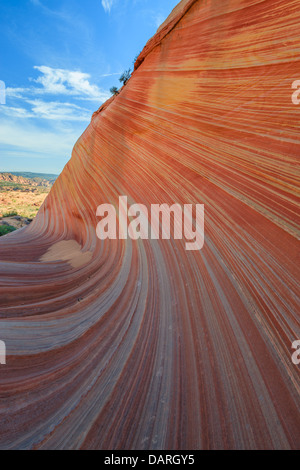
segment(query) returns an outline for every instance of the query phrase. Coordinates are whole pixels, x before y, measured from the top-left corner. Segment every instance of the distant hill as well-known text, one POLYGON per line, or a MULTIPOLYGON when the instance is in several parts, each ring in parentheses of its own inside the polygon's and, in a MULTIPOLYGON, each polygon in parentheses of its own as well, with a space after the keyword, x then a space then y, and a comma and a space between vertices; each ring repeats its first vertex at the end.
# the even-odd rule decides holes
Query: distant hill
POLYGON ((23 177, 32 179, 33 178, 40 178, 48 180, 53 182, 57 179, 58 175, 54 174, 40 173, 22 172, 9 172, 17 176, 23 176, 23 177))
POLYGON ((0 183, 8 183, 6 184, 12 183, 26 185, 40 186, 44 186, 48 187, 53 185, 58 176, 53 174, 34 173, 28 172, 0 172, 0 183))

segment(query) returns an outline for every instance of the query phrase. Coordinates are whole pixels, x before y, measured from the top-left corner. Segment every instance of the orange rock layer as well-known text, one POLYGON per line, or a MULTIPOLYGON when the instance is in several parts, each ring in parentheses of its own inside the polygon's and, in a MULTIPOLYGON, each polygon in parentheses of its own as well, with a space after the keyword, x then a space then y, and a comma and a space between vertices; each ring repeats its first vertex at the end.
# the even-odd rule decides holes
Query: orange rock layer
POLYGON ((0 446, 5 449, 282 449, 299 448, 299 366, 292 363, 292 342, 299 338, 299 219, 298 178, 300 106, 292 104, 292 83, 300 77, 300 12, 298 0, 192 0, 180 3, 142 52, 129 83, 94 114, 91 122, 74 147, 72 157, 55 184, 33 224, 0 240, 0 340, 7 342, 7 365, 0 365, 0 446), (103 203, 118 204, 119 195, 127 195, 129 203, 205 204, 205 244, 201 251, 186 251, 184 240, 98 240, 96 236, 96 207, 103 203))

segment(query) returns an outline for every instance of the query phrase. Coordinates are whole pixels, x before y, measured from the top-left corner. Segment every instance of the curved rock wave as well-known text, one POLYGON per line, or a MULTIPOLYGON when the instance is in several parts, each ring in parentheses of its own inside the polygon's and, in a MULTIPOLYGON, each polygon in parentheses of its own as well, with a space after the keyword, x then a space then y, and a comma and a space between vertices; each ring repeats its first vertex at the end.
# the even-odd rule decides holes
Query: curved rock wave
POLYGON ((0 239, 0 339, 7 344, 7 365, 0 365, 0 447, 8 449, 279 449, 299 448, 299 366, 292 363, 292 342, 299 338, 299 182, 297 170, 300 149, 299 108, 291 102, 291 84, 300 77, 300 12, 297 0, 263 0, 189 1, 182 1, 141 52, 129 83, 94 114, 90 124, 75 145, 72 156, 31 225, 0 239), (186 251, 184 240, 99 240, 96 235, 96 209, 102 203, 118 204, 119 195, 127 195, 129 204, 205 204, 205 245, 200 251, 186 251))

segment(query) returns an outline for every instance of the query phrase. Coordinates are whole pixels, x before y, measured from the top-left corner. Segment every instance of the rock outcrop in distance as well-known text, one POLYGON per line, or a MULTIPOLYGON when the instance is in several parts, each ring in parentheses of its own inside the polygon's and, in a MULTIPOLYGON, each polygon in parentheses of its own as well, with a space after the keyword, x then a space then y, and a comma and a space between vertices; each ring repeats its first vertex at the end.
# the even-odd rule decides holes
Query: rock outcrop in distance
POLYGON ((46 177, 42 176, 35 176, 38 174, 25 173, 23 174, 27 176, 13 174, 6 172, 2 172, 0 175, 0 182, 11 183, 15 183, 16 185, 20 185, 43 186, 48 186, 46 187, 52 186, 56 178, 55 175, 50 175, 46 177))
POLYGON ((181 2, 141 52, 129 83, 94 114, 90 124, 76 143, 71 157, 32 224, 0 240, 1 283, 0 338, 8 348, 6 365, 0 365, 0 448, 46 449, 299 449, 299 367, 292 362, 292 343, 299 338, 299 211, 297 165, 300 153, 299 108, 291 101, 293 81, 300 79, 300 13, 298 0, 192 0, 181 2), (96 236, 96 206, 105 203, 117 204, 120 195, 127 195, 130 204, 205 204, 205 243, 202 250, 186 252, 183 240, 99 240, 96 236))

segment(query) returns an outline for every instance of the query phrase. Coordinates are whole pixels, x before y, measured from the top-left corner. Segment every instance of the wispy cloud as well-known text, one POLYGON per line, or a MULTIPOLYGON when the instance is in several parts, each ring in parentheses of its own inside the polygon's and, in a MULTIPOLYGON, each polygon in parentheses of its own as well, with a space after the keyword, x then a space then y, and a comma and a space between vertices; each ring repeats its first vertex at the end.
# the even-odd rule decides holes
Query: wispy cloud
POLYGON ((156 16, 155 14, 153 20, 156 27, 157 29, 165 20, 165 16, 161 14, 157 14, 156 16))
POLYGON ((114 0, 102 0, 102 5, 103 7, 106 12, 110 12, 111 10, 111 8, 114 2, 114 0))
POLYGON ((13 118, 32 118, 61 121, 74 121, 89 122, 94 109, 87 109, 87 102, 97 102, 98 107, 111 96, 108 92, 91 83, 89 74, 78 71, 52 68, 47 66, 35 66, 34 69, 40 72, 40 77, 28 79, 34 84, 29 87, 7 87, 6 91, 7 101, 7 105, 0 108, 0 114, 13 118))
POLYGON ((54 101, 48 102, 41 100, 25 100, 25 104, 30 106, 26 107, 6 106, 1 110, 3 115, 14 118, 33 118, 60 121, 70 121, 89 122, 91 117, 91 111, 71 103, 54 101))
POLYGON ((11 87, 7 87, 6 90, 6 96, 12 98, 17 98, 21 99, 23 98, 25 93, 26 93, 30 90, 29 88, 25 88, 15 87, 16 88, 11 87))
POLYGON ((89 121, 91 116, 89 110, 85 110, 85 109, 72 103, 51 102, 47 102, 40 100, 28 101, 28 102, 32 107, 32 111, 36 117, 57 120, 85 121, 89 121))
POLYGON ((10 106, 5 106, 1 108, 1 115, 14 118, 27 118, 34 117, 34 114, 29 110, 24 107, 10 106))
POLYGON ((54 68, 42 65, 33 67, 39 75, 30 79, 30 86, 6 87, 6 105, 0 106, 0 152, 8 158, 21 159, 28 157, 48 159, 51 154, 51 161, 59 167, 70 157, 72 147, 84 129, 90 121, 93 111, 111 95, 93 83, 89 74, 78 71, 54 68))
POLYGON ((32 81, 43 86, 42 90, 35 90, 45 93, 53 94, 57 95, 61 94, 66 95, 71 95, 97 101, 104 101, 109 97, 108 93, 102 90, 96 85, 89 83, 90 75, 79 71, 74 71, 63 69, 57 69, 46 66, 35 66, 34 68, 39 71, 43 75, 32 81))
POLYGON ((82 107, 82 104, 88 101, 95 102, 99 105, 109 98, 110 94, 96 85, 90 82, 90 75, 82 72, 63 69, 57 69, 46 66, 35 66, 34 68, 39 71, 41 75, 35 79, 31 78, 29 79, 34 85, 27 87, 7 87, 6 92, 7 97, 10 101, 7 106, 1 108, 1 113, 7 116, 23 118, 34 118, 54 120, 79 121, 89 122, 93 110, 82 107), (59 100, 64 97, 64 101, 59 100))
POLYGON ((71 13, 69 11, 65 11, 62 9, 51 9, 45 5, 39 0, 30 0, 32 4, 40 8, 43 13, 51 17, 51 16, 57 19, 59 19, 70 23, 71 22, 75 22, 76 26, 84 25, 83 24, 83 23, 79 21, 79 19, 71 13))
POLYGON ((122 71, 114 73, 103 74, 99 77, 103 78, 101 77, 107 77, 117 75, 121 75, 122 73, 122 71))

